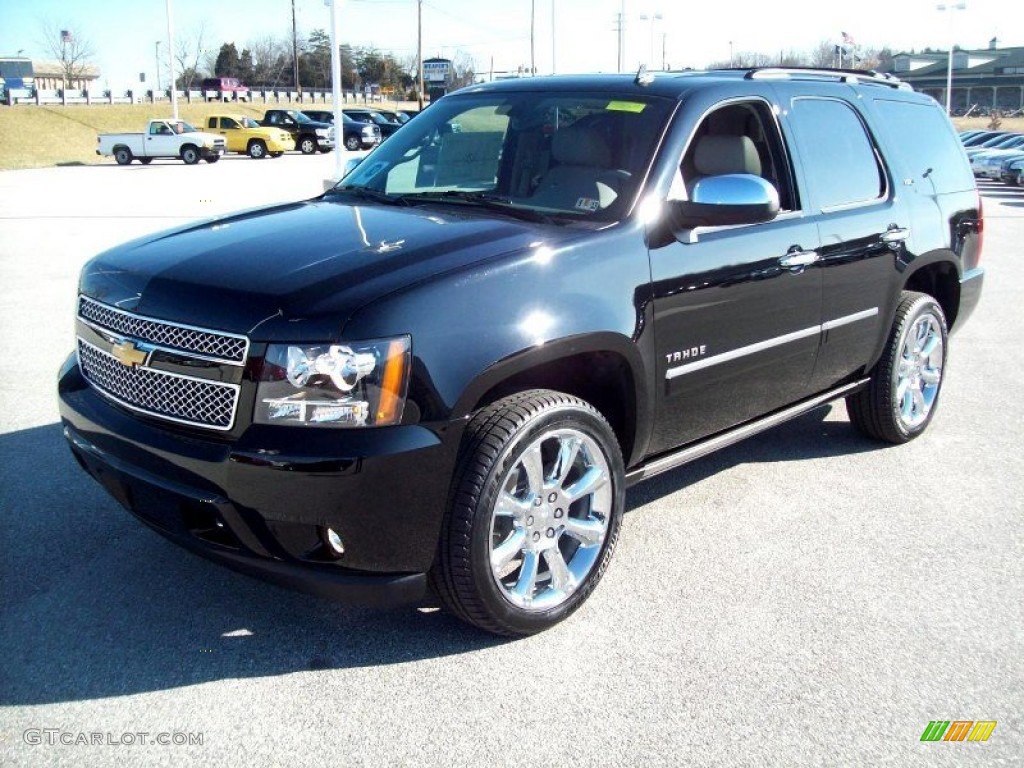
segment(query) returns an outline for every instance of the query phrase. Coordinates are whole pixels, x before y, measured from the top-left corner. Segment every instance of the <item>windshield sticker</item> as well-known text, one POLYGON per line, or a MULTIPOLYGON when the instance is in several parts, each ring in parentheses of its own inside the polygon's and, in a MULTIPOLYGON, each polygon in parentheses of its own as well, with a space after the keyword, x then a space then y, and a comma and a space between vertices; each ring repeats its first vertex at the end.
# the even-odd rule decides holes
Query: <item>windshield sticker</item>
POLYGON ((637 102, 621 101, 611 101, 607 106, 607 111, 616 111, 636 113, 640 113, 645 110, 646 104, 637 102))
POLYGON ((600 202, 596 199, 582 197, 577 199, 574 207, 578 210, 593 212, 599 211, 600 206, 600 202))

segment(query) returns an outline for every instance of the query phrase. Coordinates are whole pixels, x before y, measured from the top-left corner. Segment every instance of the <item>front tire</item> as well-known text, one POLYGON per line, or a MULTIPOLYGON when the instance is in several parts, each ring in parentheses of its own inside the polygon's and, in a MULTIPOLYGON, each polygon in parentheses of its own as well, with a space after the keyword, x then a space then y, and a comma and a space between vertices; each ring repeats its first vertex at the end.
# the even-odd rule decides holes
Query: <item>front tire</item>
POLYGON ((849 415, 854 426, 868 437, 896 444, 906 443, 924 432, 934 415, 938 402, 948 350, 948 330, 943 310, 933 297, 926 294, 904 291, 901 297, 883 356, 872 370, 870 382, 866 388, 846 398, 849 415))
POLYGON ((619 446, 609 423, 592 406, 570 395, 536 389, 508 397, 476 412, 466 429, 430 582, 446 607, 462 619, 492 633, 523 637, 547 629, 575 612, 595 588, 613 555, 624 508, 624 468, 619 446))
POLYGON ((267 156, 267 149, 265 143, 260 140, 252 140, 248 146, 248 155, 254 159, 265 159, 267 156))
POLYGON ((143 158, 138 158, 139 162, 144 165, 148 165, 152 162, 153 158, 149 157, 141 157, 143 158))
POLYGON ((300 138, 299 144, 299 148, 302 154, 309 155, 316 153, 318 146, 316 139, 310 136, 304 136, 300 138))
POLYGON ((345 138, 344 143, 347 150, 352 151, 358 151, 361 146, 361 139, 355 135, 351 135, 345 138))
POLYGON ((181 158, 186 165, 194 165, 198 163, 200 159, 200 154, 197 148, 191 145, 187 145, 181 148, 181 158))

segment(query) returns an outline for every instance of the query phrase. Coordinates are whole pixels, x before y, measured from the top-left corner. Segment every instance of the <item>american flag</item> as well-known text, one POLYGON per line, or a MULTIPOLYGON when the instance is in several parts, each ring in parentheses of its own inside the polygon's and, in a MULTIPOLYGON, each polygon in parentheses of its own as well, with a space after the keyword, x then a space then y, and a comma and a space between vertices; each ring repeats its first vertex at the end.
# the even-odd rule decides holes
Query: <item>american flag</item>
POLYGON ((841 32, 842 40, 843 44, 852 46, 856 45, 854 38, 846 32, 841 32))

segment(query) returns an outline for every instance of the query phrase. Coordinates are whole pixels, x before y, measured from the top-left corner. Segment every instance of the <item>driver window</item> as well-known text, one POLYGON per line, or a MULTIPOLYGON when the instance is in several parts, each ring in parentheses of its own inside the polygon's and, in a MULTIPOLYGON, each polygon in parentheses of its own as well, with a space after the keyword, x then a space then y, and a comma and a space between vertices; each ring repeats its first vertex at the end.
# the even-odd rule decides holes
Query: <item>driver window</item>
POLYGON ((685 199, 697 181, 707 176, 744 173, 759 176, 773 185, 779 194, 781 212, 798 208, 792 177, 776 122, 768 105, 760 101, 728 103, 708 114, 697 129, 682 159, 680 173, 674 181, 669 199, 685 199))

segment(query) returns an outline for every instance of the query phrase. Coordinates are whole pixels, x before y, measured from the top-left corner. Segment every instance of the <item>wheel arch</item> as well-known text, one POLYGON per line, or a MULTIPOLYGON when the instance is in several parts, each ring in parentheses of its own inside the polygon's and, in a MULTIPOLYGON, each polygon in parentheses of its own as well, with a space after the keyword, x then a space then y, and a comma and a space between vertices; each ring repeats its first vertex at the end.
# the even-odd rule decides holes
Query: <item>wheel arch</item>
POLYGON ((959 313, 960 301, 960 281, 958 268, 952 260, 939 257, 916 266, 904 281, 903 290, 924 293, 933 297, 942 308, 949 329, 953 328, 959 313))
POLYGON ((616 435, 627 467, 639 459, 646 433, 641 427, 649 421, 648 408, 642 359, 635 346, 626 338, 610 331, 597 334, 567 338, 525 350, 499 361, 486 369, 467 386, 452 411, 452 419, 466 418, 473 412, 511 394, 532 389, 548 389, 575 396, 589 403, 607 419, 616 435))

